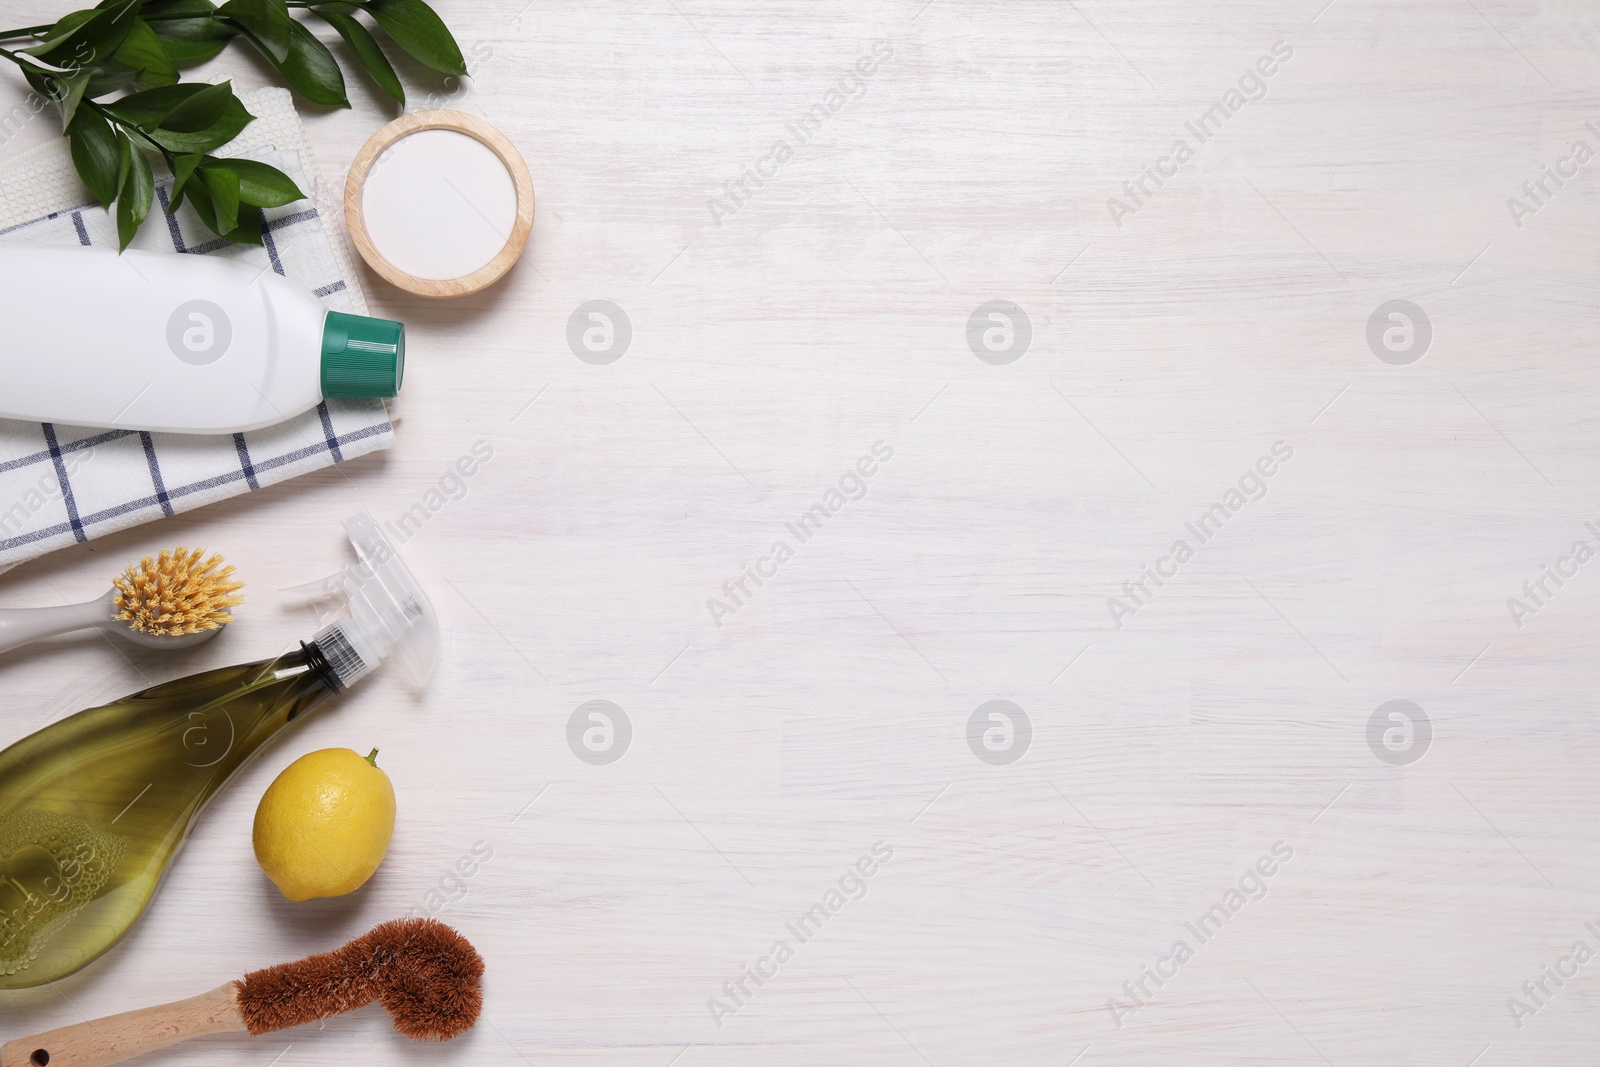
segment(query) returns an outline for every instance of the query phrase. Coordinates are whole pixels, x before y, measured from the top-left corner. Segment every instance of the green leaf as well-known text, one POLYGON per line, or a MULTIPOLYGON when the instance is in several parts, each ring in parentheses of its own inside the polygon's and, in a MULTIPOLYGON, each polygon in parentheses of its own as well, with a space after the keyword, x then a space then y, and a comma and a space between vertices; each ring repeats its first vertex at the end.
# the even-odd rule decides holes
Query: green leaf
MULTIPOLYGON (((100 12, 93 9, 73 11, 64 16, 46 31, 40 38, 42 43, 24 51, 40 57, 40 62, 55 66, 66 67, 64 62, 59 63, 44 58, 51 51, 68 43, 69 37, 91 19, 95 18, 100 12)), ((86 50, 91 47, 88 41, 78 43, 76 47, 81 50, 86 50)))
POLYGON ((220 54, 237 33, 231 26, 213 19, 163 21, 157 24, 156 32, 162 39, 171 60, 176 64, 190 65, 206 61, 220 54))
POLYGON ((214 84, 185 83, 134 93, 108 106, 113 115, 137 127, 168 151, 174 153, 209 152, 233 140, 254 118, 232 92, 231 83, 214 84))
POLYGON ((231 104, 238 102, 228 81, 211 85, 205 85, 197 92, 188 95, 174 106, 160 121, 159 126, 166 130, 189 133, 207 129, 223 118, 231 104))
POLYGON ((227 170, 237 178, 239 199, 241 203, 262 207, 278 207, 306 197, 289 176, 268 164, 246 159, 208 160, 206 170, 227 170))
POLYGON ((56 23, 39 44, 24 50, 28 54, 61 68, 76 70, 96 65, 114 53, 128 34, 138 15, 140 0, 112 0, 98 8, 83 12, 73 12, 56 23))
POLYGON ((175 19, 179 16, 192 16, 198 18, 208 17, 218 9, 212 0, 145 0, 141 13, 146 17, 159 15, 164 19, 175 19))
MULTIPOLYGON (((224 238, 239 243, 261 245, 262 241, 262 217, 260 209, 250 205, 240 205, 236 226, 227 232, 218 233, 224 238)), ((187 200, 203 223, 214 232, 218 232, 216 208, 207 184, 202 181, 192 181, 186 188, 187 200)))
POLYGON ((218 16, 249 32, 250 36, 275 63, 282 63, 289 57, 292 29, 296 23, 291 17, 285 0, 229 0, 217 10, 218 16))
POLYGON ((324 105, 349 107, 342 73, 332 54, 304 25, 297 21, 292 21, 289 50, 286 60, 273 62, 291 88, 311 102, 324 105))
POLYGON ((116 134, 118 153, 118 163, 117 188, 119 192, 126 181, 132 166, 132 159, 133 149, 130 139, 120 129, 116 134))
POLYGON ((109 209, 117 197, 120 184, 120 165, 117 139, 108 122, 98 113, 88 109, 81 109, 68 129, 68 134, 74 166, 85 185, 100 203, 109 209))
POLYGON ((37 38, 42 42, 29 52, 42 55, 46 53, 37 50, 56 45, 65 40, 72 31, 80 27, 100 13, 95 9, 83 9, 66 14, 37 38))
POLYGON ((165 125, 149 133, 150 137, 168 151, 175 154, 213 151, 232 141, 254 118, 235 97, 229 101, 223 115, 210 126, 195 131, 182 131, 169 129, 165 125))
POLYGON ((225 168, 202 164, 196 173, 210 195, 215 217, 214 229, 223 236, 237 228, 240 203, 240 184, 238 176, 225 168))
POLYGON ((459 46, 443 21, 424 0, 368 0, 363 7, 408 54, 432 69, 448 75, 465 76, 467 72, 459 46))
POLYGON ((112 63, 127 68, 133 72, 132 80, 147 86, 166 86, 178 82, 178 73, 162 42, 149 23, 136 19, 131 29, 111 58, 112 63))
POLYGON ((55 101, 54 92, 50 87, 54 80, 55 76, 42 71, 35 70, 23 67, 21 70, 23 78, 38 95, 48 100, 55 101))
POLYGON ((149 163, 142 151, 130 147, 130 167, 117 199, 117 220, 119 240, 119 252, 125 250, 148 214, 154 191, 153 177, 149 163))
POLYGON ((71 125, 91 79, 91 74, 87 71, 82 71, 69 77, 53 75, 46 75, 46 83, 49 89, 46 95, 55 102, 60 111, 64 127, 71 125))
POLYGON ((23 77, 38 95, 56 106, 63 116, 63 127, 67 126, 86 92, 87 86, 94 78, 86 71, 71 76, 24 68, 23 77))
POLYGON ((91 69, 87 88, 84 95, 94 100, 134 84, 140 73, 123 65, 110 63, 91 69))
POLYGON ((187 153, 174 156, 172 161, 173 167, 174 182, 167 213, 171 214, 181 205, 186 184, 199 164, 209 158, 200 153, 187 153))
POLYGON ((238 225, 234 230, 222 235, 232 242, 261 246, 263 242, 264 217, 260 208, 252 205, 241 205, 239 210, 238 225))
POLYGON ((118 117, 142 129, 155 129, 176 108, 196 95, 216 87, 204 83, 182 83, 169 86, 154 88, 131 94, 116 101, 107 108, 118 117))
POLYGON ((185 197, 190 207, 207 227, 215 233, 215 211, 208 192, 203 181, 192 181, 185 188, 185 197))
POLYGON ((62 116, 64 128, 69 125, 93 78, 90 71, 82 71, 72 74, 58 74, 47 71, 24 67, 23 76, 32 89, 43 98, 56 105, 62 116))
POLYGON ((351 48, 371 78, 386 92, 401 104, 405 102, 404 89, 393 67, 370 32, 352 16, 340 11, 314 9, 315 13, 334 28, 351 48))
POLYGON ((186 18, 201 19, 208 19, 219 10, 213 0, 144 0, 140 16, 148 20, 153 18, 157 21, 182 21, 186 18))
POLYGON ((210 59, 222 51, 237 32, 231 25, 210 16, 218 9, 210 0, 147 0, 143 10, 144 16, 160 15, 151 24, 154 31, 161 39, 171 60, 178 64, 191 64, 210 59))

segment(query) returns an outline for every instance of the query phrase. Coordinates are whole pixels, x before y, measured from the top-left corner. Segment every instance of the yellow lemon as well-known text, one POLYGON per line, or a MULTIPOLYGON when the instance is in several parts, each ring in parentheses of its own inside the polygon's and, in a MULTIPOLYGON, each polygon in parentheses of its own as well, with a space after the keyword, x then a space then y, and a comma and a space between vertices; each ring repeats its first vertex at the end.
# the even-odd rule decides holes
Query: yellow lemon
POLYGON ((388 775, 376 765, 377 748, 365 759, 351 749, 333 748, 308 753, 292 763, 270 784, 258 807, 253 824, 253 850, 262 869, 288 899, 297 901, 345 895, 364 884, 380 865, 391 841, 396 811, 394 791, 388 775))

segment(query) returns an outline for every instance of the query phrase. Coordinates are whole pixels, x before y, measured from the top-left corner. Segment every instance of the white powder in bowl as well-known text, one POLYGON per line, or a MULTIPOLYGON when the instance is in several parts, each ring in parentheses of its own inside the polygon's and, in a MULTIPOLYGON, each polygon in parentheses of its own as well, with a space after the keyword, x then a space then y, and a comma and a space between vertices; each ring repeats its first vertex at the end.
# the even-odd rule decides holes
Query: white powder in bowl
POLYGON ((517 221, 516 190, 511 176, 497 154, 474 138, 452 130, 424 130, 401 138, 381 153, 369 171, 362 192, 362 218, 371 242, 382 257, 401 270, 421 279, 445 281, 466 276, 489 263, 504 247, 517 221))

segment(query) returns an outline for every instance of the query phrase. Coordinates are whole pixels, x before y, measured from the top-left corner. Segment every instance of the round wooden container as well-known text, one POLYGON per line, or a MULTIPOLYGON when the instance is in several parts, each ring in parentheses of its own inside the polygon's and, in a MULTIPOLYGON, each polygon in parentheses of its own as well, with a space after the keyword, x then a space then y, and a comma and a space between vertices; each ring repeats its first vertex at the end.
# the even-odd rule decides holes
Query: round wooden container
POLYGON ((344 215, 353 242, 365 262, 390 283, 409 292, 432 298, 454 298, 478 292, 497 282, 520 257, 531 230, 534 214, 534 190, 527 166, 514 145, 492 125, 475 116, 454 110, 433 110, 410 113, 391 122, 374 134, 357 154, 347 177, 344 201, 344 215), (499 253, 481 267, 461 277, 442 280, 422 278, 403 270, 386 259, 375 245, 365 223, 362 208, 365 183, 373 166, 386 150, 404 137, 427 130, 447 130, 467 135, 490 149, 505 166, 516 191, 516 212, 514 226, 499 253))

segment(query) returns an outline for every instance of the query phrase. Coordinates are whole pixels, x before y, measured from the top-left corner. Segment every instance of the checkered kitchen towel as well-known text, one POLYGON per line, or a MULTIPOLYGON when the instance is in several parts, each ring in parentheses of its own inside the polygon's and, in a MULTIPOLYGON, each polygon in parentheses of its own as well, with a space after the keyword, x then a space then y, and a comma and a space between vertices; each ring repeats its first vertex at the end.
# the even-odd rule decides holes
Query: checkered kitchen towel
MULTIPOLYGON (((266 486, 389 446, 395 436, 383 401, 337 399, 282 425, 242 434, 207 436, 100 430, 0 420, 0 570, 59 548, 266 486)), ((263 247, 230 244, 209 233, 187 205, 172 216, 162 214, 170 196, 171 176, 157 183, 157 202, 131 247, 227 257, 269 267, 314 291, 330 309, 365 314, 366 306, 340 236, 323 225, 336 209, 335 192, 319 183, 310 149, 287 90, 267 88, 243 96, 244 106, 258 118, 219 155, 239 155, 269 163, 288 173, 314 199, 267 210, 263 247)), ((73 172, 65 140, 41 146, 0 165, 0 241, 28 245, 116 247, 115 219, 92 201, 73 172)), ((4 322, 0 322, 0 359, 24 355, 6 351, 4 322)), ((37 121, 56 121, 48 112, 37 121)))

